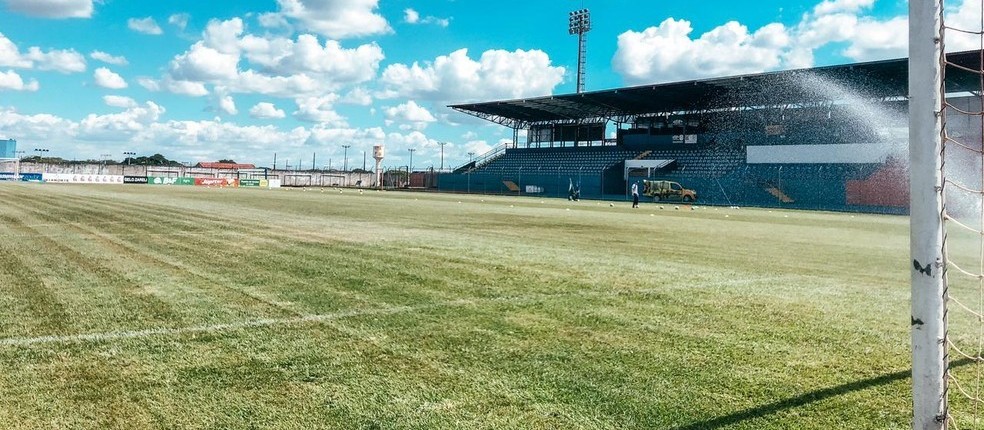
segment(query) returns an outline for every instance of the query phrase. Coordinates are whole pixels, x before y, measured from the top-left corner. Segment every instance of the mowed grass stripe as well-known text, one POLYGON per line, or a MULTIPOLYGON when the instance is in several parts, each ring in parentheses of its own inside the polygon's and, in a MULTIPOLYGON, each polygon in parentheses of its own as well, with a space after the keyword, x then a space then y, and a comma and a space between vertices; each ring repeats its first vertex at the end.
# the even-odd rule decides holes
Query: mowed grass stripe
MULTIPOLYGON (((67 210, 75 213, 78 221, 66 226, 79 234, 74 237, 60 237, 59 241, 74 239, 88 249, 87 254, 93 259, 100 259, 105 264, 111 264, 116 272, 133 271, 148 263, 152 263, 151 270, 166 267, 173 277, 157 280, 165 285, 144 285, 139 288, 141 295, 155 301, 154 294, 168 288, 184 289, 187 296, 195 296, 196 300, 201 300, 201 294, 221 296, 198 307, 202 310, 217 311, 212 306, 228 307, 238 303, 234 310, 218 317, 235 316, 245 314, 251 316, 281 316, 291 313, 268 301, 256 297, 229 284, 226 279, 215 275, 197 267, 171 263, 166 256, 185 255, 193 261, 200 261, 202 257, 195 254, 203 247, 190 245, 180 238, 154 237, 152 241, 141 241, 134 245, 103 240, 99 241, 99 235, 84 226, 87 218, 95 221, 115 216, 109 207, 106 212, 93 210, 91 204, 89 209, 75 212, 71 206, 67 210), (186 291, 190 285, 198 285, 197 292, 186 291), (97 242, 100 246, 91 246, 97 242)), ((227 240, 204 245, 205 250, 214 250, 220 244, 228 244, 227 240)), ((47 209, 54 210, 54 208, 42 208, 36 215, 43 216, 47 209)), ((153 225, 160 226, 149 220, 148 228, 153 225)), ((101 271, 86 270, 86 274, 101 271)), ((127 225, 127 229, 133 229, 134 225, 127 225)), ((154 324, 159 321, 147 321, 154 324)))
MULTIPOLYGON (((894 244, 904 243, 904 218, 804 213, 787 218, 763 211, 701 212, 660 213, 528 199, 383 193, 369 195, 237 190, 187 190, 144 187, 36 187, 25 193, 51 194, 44 200, 77 207, 92 195, 94 209, 70 226, 50 228, 92 243, 78 247, 123 255, 136 267, 111 266, 130 277, 174 279, 236 287, 301 313, 354 312, 349 316, 316 324, 281 324, 214 331, 170 334, 164 329, 241 323, 265 318, 231 294, 191 289, 168 297, 174 307, 180 297, 203 294, 218 307, 244 310, 240 315, 189 307, 191 318, 171 322, 143 337, 0 347, 0 365, 9 370, 0 380, 0 426, 7 428, 165 427, 170 428, 697 428, 899 428, 907 425, 907 381, 892 376, 907 369, 907 309, 894 267, 905 260, 894 244), (171 225, 162 216, 138 225, 149 237, 133 240, 126 224, 99 223, 99 214, 113 212, 114 200, 139 212, 154 206, 189 218, 171 225), (158 233, 185 225, 200 212, 211 214, 197 236, 181 238, 158 233), (137 254, 144 241, 154 250, 182 250, 164 266, 151 253, 137 254), (200 259, 208 254, 193 247, 231 249, 214 263, 200 259), (414 311, 383 314, 356 313, 403 306, 414 311), (240 236, 253 231, 264 239, 248 243, 240 236), (238 218, 262 224, 236 229, 238 218), (251 252, 233 249, 242 240, 251 252)), ((118 325, 102 333, 140 333, 141 325, 118 325)))

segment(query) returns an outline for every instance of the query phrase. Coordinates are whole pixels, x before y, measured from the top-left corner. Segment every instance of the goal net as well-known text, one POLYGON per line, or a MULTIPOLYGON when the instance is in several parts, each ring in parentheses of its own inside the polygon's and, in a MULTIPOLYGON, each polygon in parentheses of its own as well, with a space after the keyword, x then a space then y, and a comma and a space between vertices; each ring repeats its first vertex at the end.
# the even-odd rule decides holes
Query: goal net
POLYGON ((984 0, 910 0, 909 86, 911 213, 911 263, 914 429, 984 429, 984 264, 984 82, 984 0))

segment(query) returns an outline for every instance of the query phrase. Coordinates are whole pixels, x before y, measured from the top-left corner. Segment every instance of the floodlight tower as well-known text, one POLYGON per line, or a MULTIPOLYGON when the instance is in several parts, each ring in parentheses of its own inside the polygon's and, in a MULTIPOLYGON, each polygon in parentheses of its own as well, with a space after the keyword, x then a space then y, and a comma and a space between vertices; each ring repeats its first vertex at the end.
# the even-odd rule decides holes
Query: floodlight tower
POLYGON ((588 9, 580 9, 569 13, 569 35, 578 35, 578 59, 577 82, 577 93, 583 93, 585 84, 584 80, 585 76, 586 56, 586 33, 591 30, 590 13, 588 9))

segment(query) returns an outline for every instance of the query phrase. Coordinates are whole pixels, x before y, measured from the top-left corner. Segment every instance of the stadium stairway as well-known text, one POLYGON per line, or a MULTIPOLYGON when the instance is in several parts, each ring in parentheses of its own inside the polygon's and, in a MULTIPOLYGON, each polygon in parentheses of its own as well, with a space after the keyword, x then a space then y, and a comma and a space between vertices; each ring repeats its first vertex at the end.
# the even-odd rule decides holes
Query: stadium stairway
POLYGON ((795 200, 793 199, 780 189, 772 184, 766 183, 761 183, 760 186, 767 192, 777 198, 780 202, 785 203, 795 203, 795 200))
POLYGON ((510 191, 514 192, 518 192, 520 191, 520 187, 513 181, 509 180, 504 180, 503 183, 507 188, 510 191))

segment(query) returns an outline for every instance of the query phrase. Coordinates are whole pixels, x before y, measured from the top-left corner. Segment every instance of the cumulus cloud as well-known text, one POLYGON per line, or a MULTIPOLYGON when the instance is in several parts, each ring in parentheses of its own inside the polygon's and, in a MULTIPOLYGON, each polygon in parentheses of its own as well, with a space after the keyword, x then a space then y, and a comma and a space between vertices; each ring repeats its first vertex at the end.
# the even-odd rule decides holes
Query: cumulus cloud
POLYGON ((329 95, 320 97, 310 97, 297 99, 296 102, 298 109, 293 114, 295 118, 304 121, 337 126, 346 126, 345 119, 334 110, 333 104, 337 101, 338 96, 330 93, 329 95))
POLYGON ((51 114, 36 114, 30 115, 22 114, 12 107, 0 107, 0 130, 4 130, 7 135, 17 136, 19 140, 27 142, 31 141, 42 142, 64 142, 73 138, 77 132, 78 124, 51 114))
MULTIPOLYGON (((831 49, 853 62, 905 57, 907 53, 908 20, 906 16, 873 17, 865 14, 873 7, 874 0, 824 0, 802 16, 799 22, 789 27, 775 22, 752 31, 739 22, 728 22, 701 34, 694 34, 690 21, 670 18, 656 26, 640 31, 628 30, 618 37, 618 48, 612 60, 613 67, 629 84, 637 84, 761 72, 771 70, 811 67, 815 65, 815 52, 820 49, 831 49)), ((946 10, 946 21, 952 26, 959 26, 974 31, 979 30, 980 2, 976 0, 957 0, 946 10)), ((955 31, 947 34, 947 50, 979 49, 979 43, 955 31)))
POLYGON ((79 122, 77 138, 83 140, 108 141, 126 141, 131 139, 138 133, 144 130, 150 125, 159 120, 165 109, 153 102, 148 101, 141 105, 130 106, 123 112, 104 115, 90 114, 79 122))
POLYGON ((437 121, 435 117, 426 109, 420 106, 412 100, 394 107, 385 108, 384 112, 387 120, 387 126, 395 122, 402 122, 409 126, 418 130, 422 130, 429 124, 437 121))
POLYGON ((227 115, 238 115, 238 110, 235 104, 233 97, 227 93, 227 89, 223 89, 216 91, 215 109, 220 112, 224 113, 227 115))
POLYGON ((172 93, 182 95, 186 95, 194 97, 200 97, 210 94, 204 83, 184 80, 177 80, 166 78, 161 83, 163 88, 172 93))
POLYGON ((131 108, 137 106, 137 102, 133 99, 129 97, 120 96, 112 95, 107 95, 103 97, 104 102, 107 106, 123 108, 131 108))
POLYGON ((0 72, 0 91, 6 90, 21 91, 37 91, 39 88, 39 84, 35 79, 25 82, 21 76, 12 70, 8 70, 7 72, 0 72))
POLYGON ((125 57, 121 56, 114 56, 105 52, 96 50, 90 53, 89 55, 92 59, 113 65, 118 65, 123 66, 128 65, 128 61, 125 57))
POLYGON ((333 38, 342 38, 359 37, 389 33, 393 31, 384 17, 378 13, 378 0, 276 0, 280 7, 279 15, 297 21, 302 28, 333 38))
POLYGON ((382 81, 387 89, 379 94, 383 98, 401 96, 410 98, 441 101, 461 101, 527 97, 551 94, 554 88, 563 81, 565 68, 552 66, 548 55, 540 50, 523 51, 487 50, 476 61, 469 57, 467 49, 460 49, 448 55, 437 57, 434 61, 421 64, 416 62, 411 65, 395 64, 389 66, 382 72, 382 81))
POLYGON ((31 16, 46 18, 60 19, 65 18, 90 18, 94 10, 93 0, 3 0, 9 10, 31 16))
POLYGON ((130 18, 128 21, 128 28, 139 33, 150 35, 160 35, 164 32, 154 19, 153 17, 147 17, 145 18, 130 18))
POLYGON ((106 68, 97 68, 94 73, 95 84, 103 88, 112 89, 123 89, 128 87, 128 85, 124 79, 119 75, 106 68))
POLYGON ((259 119, 281 119, 287 117, 284 111, 276 108, 274 104, 267 102, 258 103, 250 109, 249 113, 251 117, 259 119))
POLYGON ((744 25, 731 21, 696 38, 690 38, 693 29, 689 21, 669 18, 656 27, 651 27, 641 32, 627 31, 618 37, 618 49, 613 60, 613 67, 630 83, 642 83, 655 79, 663 81, 682 80, 698 77, 745 74, 775 68, 781 64, 780 55, 791 41, 783 24, 770 24, 752 33, 744 25))
POLYGON ((373 101, 371 93, 366 89, 362 87, 356 87, 340 98, 339 102, 350 104, 363 106, 367 106, 371 105, 373 101))
POLYGON ((347 85, 359 84, 373 79, 384 56, 380 47, 374 43, 363 44, 355 48, 345 48, 336 40, 327 40, 322 44, 315 35, 303 34, 294 39, 265 35, 244 34, 244 25, 240 18, 224 21, 212 20, 207 26, 200 41, 196 42, 185 52, 176 56, 170 63, 164 80, 180 81, 221 86, 234 93, 250 93, 289 98, 320 96, 347 85))
POLYGON ((22 53, 15 43, 0 33, 0 67, 6 67, 28 69, 51 70, 63 73, 73 73, 85 71, 86 66, 85 57, 73 50, 54 50, 44 51, 38 47, 31 47, 22 53))

